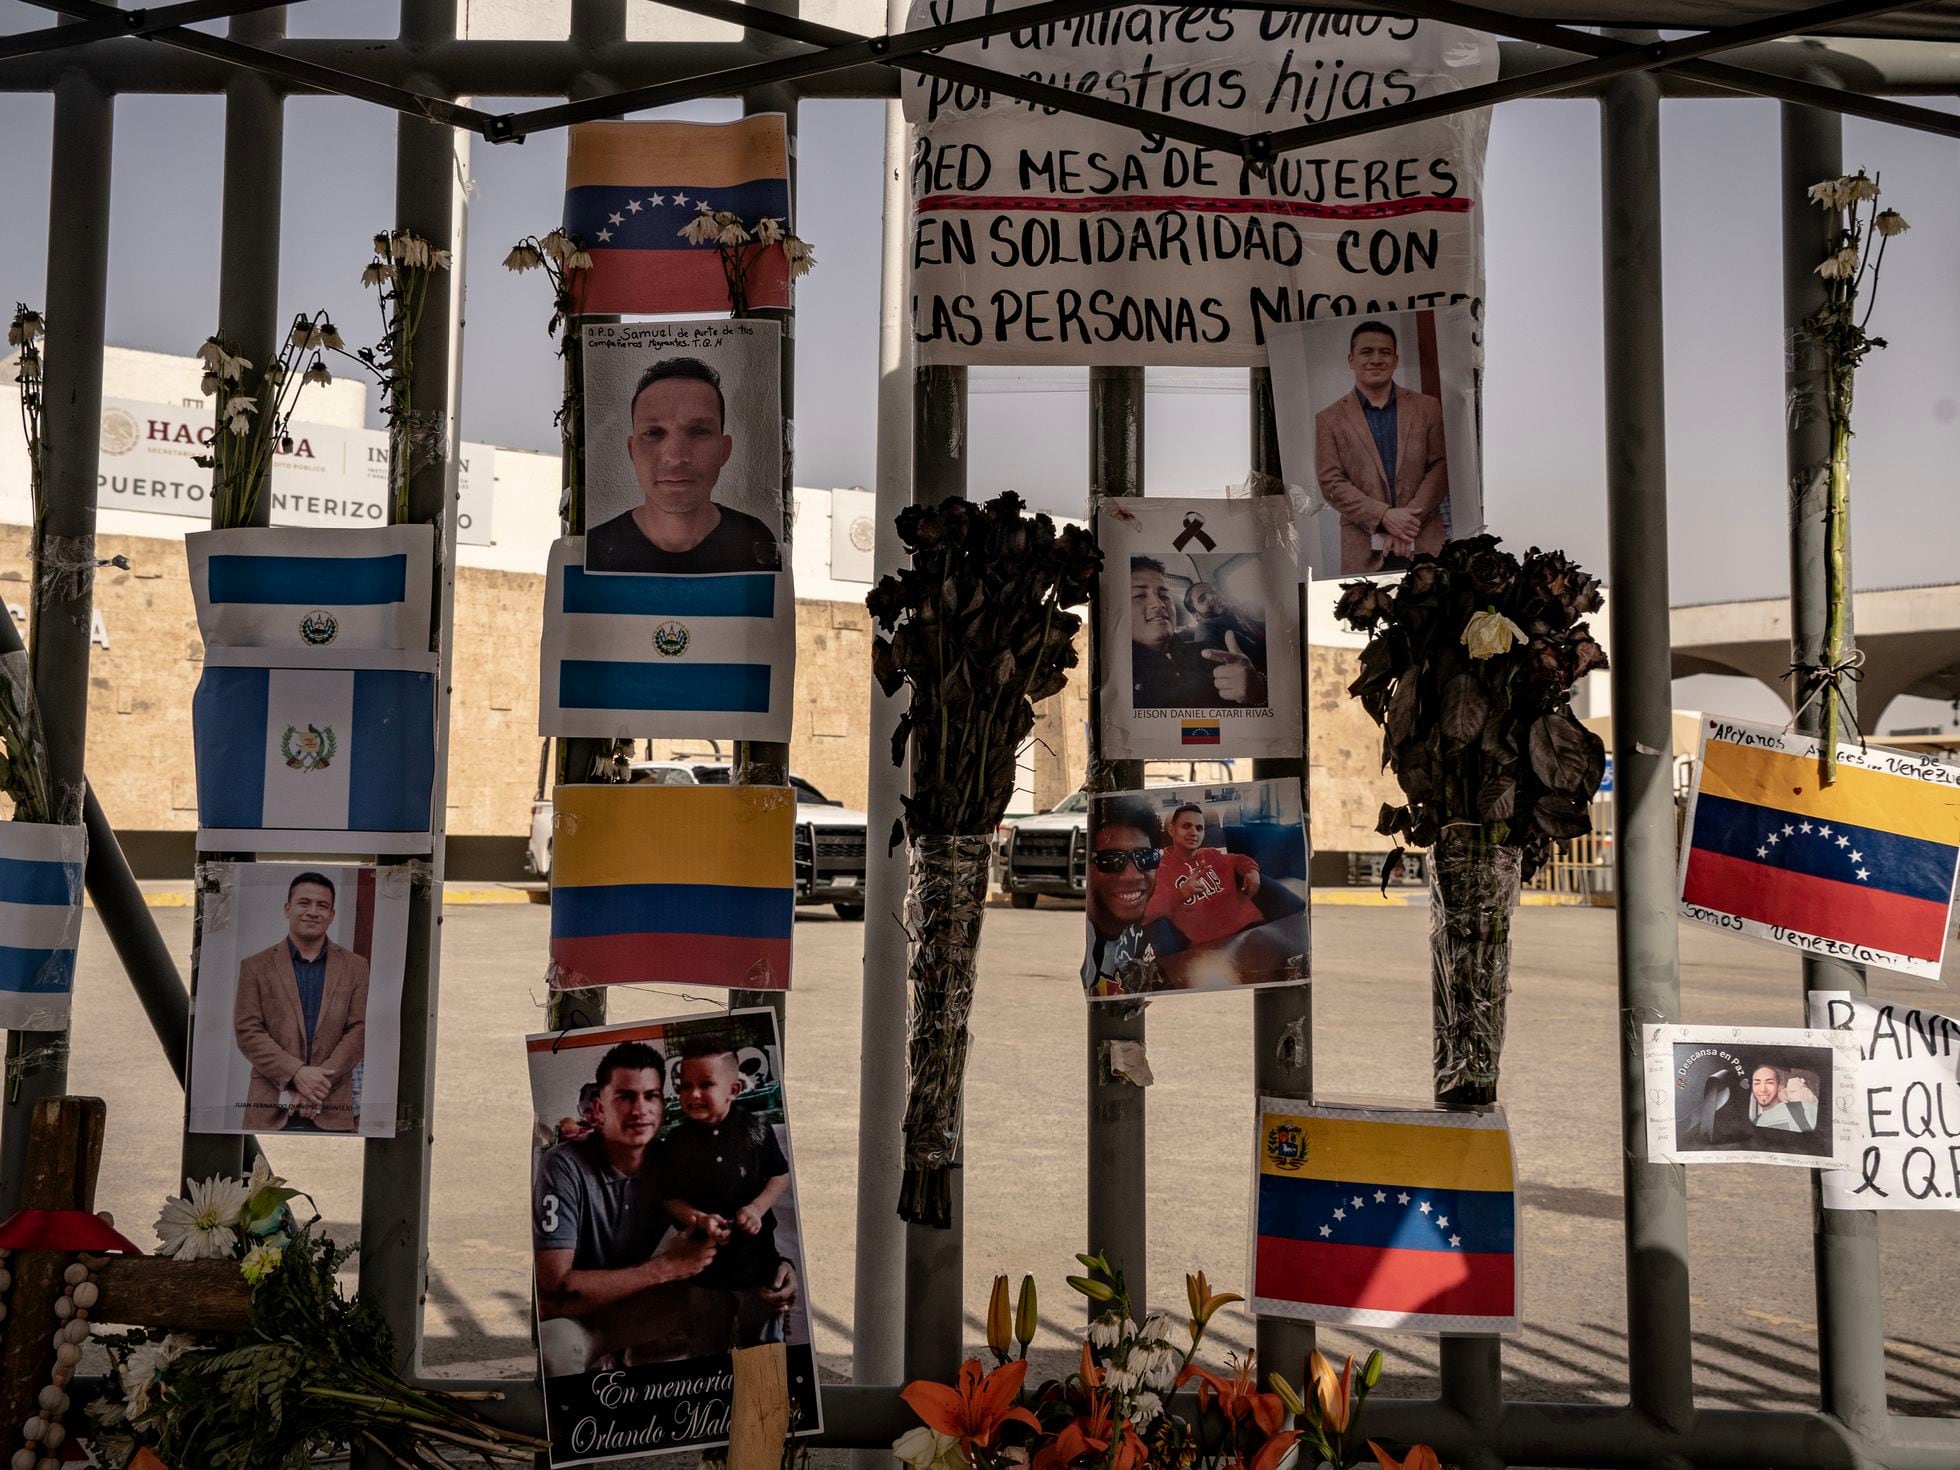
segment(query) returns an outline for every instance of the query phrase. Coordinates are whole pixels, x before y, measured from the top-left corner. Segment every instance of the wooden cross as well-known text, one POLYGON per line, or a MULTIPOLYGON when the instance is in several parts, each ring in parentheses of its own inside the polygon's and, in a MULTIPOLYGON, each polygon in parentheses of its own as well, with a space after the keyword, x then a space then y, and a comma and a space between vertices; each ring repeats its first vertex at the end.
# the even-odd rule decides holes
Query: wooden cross
MULTIPOLYGON (((239 1331, 248 1324, 250 1291, 234 1261, 181 1262, 157 1257, 112 1256, 91 1270, 100 1293, 90 1321, 191 1331, 239 1331)), ((36 1399, 54 1366, 55 1303, 72 1253, 18 1250, 8 1261, 14 1280, 7 1297, 7 1316, 0 1324, 0 1425, 17 1427, 37 1410, 36 1399)), ((93 1210, 106 1126, 106 1104, 98 1098, 63 1096, 40 1100, 32 1115, 21 1199, 23 1209, 93 1210)))

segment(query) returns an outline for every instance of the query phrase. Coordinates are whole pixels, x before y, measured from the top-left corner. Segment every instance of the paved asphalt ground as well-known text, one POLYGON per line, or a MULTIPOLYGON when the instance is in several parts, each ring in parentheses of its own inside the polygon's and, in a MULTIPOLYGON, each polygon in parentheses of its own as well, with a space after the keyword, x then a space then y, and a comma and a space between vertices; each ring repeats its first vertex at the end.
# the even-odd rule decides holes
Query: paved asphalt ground
MULTIPOLYGON (((1515 1397, 1612 1402, 1625 1396, 1624 1293, 1613 913, 1603 910, 1528 908, 1519 912, 1505 1090, 1523 1176, 1526 1332, 1505 1353, 1506 1392, 1515 1397)), ((425 1361, 436 1370, 462 1374, 531 1372, 526 1183, 530 1117, 521 1036, 540 1027, 548 910, 522 903, 450 907, 445 921, 425 1361)), ((1081 911, 1045 905, 1033 912, 992 909, 986 919, 969 1086, 967 1304, 975 1342, 991 1274, 1034 1269, 1042 1286, 1045 1349, 1060 1355, 1078 1307, 1061 1280, 1084 1229, 1084 1007, 1073 972, 1080 946, 1081 911)), ((1182 1272, 1202 1266, 1220 1290, 1245 1284, 1250 1153, 1251 996, 1160 999, 1149 1009, 1151 1300, 1182 1310, 1182 1272)), ((1705 1405, 1814 1406, 1816 1340, 1809 1178, 1798 1169, 1729 1165, 1688 1172, 1697 1389, 1705 1405)), ((799 919, 789 1013, 788 1096, 820 1353, 825 1369, 848 1375, 852 1310, 861 927, 823 912, 799 919)), ((1428 1093, 1429 1010, 1424 909, 1320 906, 1315 909, 1316 1070, 1327 1095, 1422 1098, 1428 1093)), ((73 1088, 110 1102, 101 1202, 142 1243, 176 1169, 181 1096, 91 910, 84 933, 74 1021, 73 1088)), ((1888 1367, 1896 1412, 1960 1414, 1960 1216, 1881 1215, 1888 1367)), ((1683 926, 1684 1017, 1691 1022, 1800 1025, 1797 960, 1763 944, 1683 926)), ((362 1151, 346 1141, 292 1138, 272 1142, 274 1166, 312 1194, 337 1235, 355 1233, 362 1151)), ((1383 1333, 1391 1395, 1434 1392, 1435 1343, 1383 1333)), ((701 1008, 655 991, 618 994, 616 1019, 701 1008)), ((166 938, 187 965, 192 915, 183 906, 154 909, 166 938)), ((1951 993, 1887 975, 1879 993, 1954 1008, 1951 993)), ((1249 1321, 1222 1317, 1224 1347, 1249 1343, 1249 1321)))

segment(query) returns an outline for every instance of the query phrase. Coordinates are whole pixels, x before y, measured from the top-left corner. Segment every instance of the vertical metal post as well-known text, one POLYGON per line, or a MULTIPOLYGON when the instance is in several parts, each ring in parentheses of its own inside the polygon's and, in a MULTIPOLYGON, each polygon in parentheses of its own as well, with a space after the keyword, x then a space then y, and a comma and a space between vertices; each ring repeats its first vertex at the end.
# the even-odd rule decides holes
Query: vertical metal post
MULTIPOLYGON (((1826 556, 1831 442, 1823 392, 1824 354, 1804 330, 1804 322, 1825 300, 1824 286, 1814 269, 1827 251, 1826 214, 1805 197, 1809 186, 1844 173, 1841 118, 1834 114, 1784 104, 1781 114, 1784 309, 1790 523, 1792 662, 1811 667, 1822 661, 1828 605, 1826 556)), ((1870 1441, 1880 1441, 1888 1429, 1882 1297, 1876 1215, 1871 1211, 1825 1210, 1818 1176, 1813 1176, 1814 1270, 1819 1328, 1820 1406, 1870 1441)), ((1831 957, 1806 955, 1801 961, 1802 988, 1865 995, 1865 969, 1831 957)), ((1819 700, 1798 721, 1802 733, 1824 737, 1819 700)), ((1856 717, 1856 685, 1846 681, 1841 692, 1846 712, 1856 717)), ((1856 645, 1847 615, 1847 651, 1856 645)))
MULTIPOLYGON (((902 917, 907 877, 903 850, 889 849, 889 833, 899 818, 908 769, 891 761, 891 741, 904 703, 866 680, 870 704, 867 797, 867 832, 861 1009, 854 1301, 852 1317, 852 1378, 856 1384, 894 1384, 903 1370, 904 1324, 897 1306, 904 1298, 905 1230, 895 1211, 902 1174, 900 1143, 906 1091, 906 981, 908 943, 902 917)), ((907 130, 901 102, 886 102, 877 438, 874 578, 895 573, 905 560, 894 521, 911 494, 911 352, 909 318, 909 191, 906 178, 907 130)), ((889 1458, 883 1451, 859 1451, 852 1456, 856 1470, 885 1470, 889 1458)), ((905 0, 891 0, 887 29, 901 31, 905 21, 905 0)))
MULTIPOLYGON (((238 344, 240 354, 263 370, 276 361, 290 326, 277 301, 283 185, 283 96, 264 75, 240 69, 229 77, 225 94, 225 143, 222 191, 218 336, 238 344)), ((240 1137, 185 1131, 180 1166, 186 1180, 242 1172, 249 1163, 240 1137)), ((282 8, 233 18, 228 29, 234 39, 256 45, 284 38, 287 15, 282 8)), ((201 966, 204 896, 199 885, 194 893, 191 987, 195 998, 201 966)), ((271 494, 259 495, 249 522, 261 526, 270 525, 271 494)), ((251 861, 251 853, 198 853, 198 865, 213 859, 251 861)), ((183 1070, 187 1113, 193 1058, 186 1054, 183 1070)))
MULTIPOLYGON (((410 459, 406 522, 438 526, 438 603, 432 611, 431 646, 438 650, 437 763, 433 798, 430 876, 412 890, 401 1013, 398 1131, 393 1138, 369 1140, 364 1152, 359 1290, 379 1306, 397 1342, 398 1369, 413 1374, 419 1362, 427 1281, 426 1257, 444 859, 451 640, 448 632, 454 600, 454 526, 463 230, 459 228, 458 137, 448 126, 403 116, 397 130, 395 225, 454 252, 452 270, 432 284, 421 321, 411 379, 416 444, 394 447, 410 459), (428 451, 433 441, 444 447, 440 455, 428 451)), ((402 44, 414 48, 455 37, 456 0, 404 0, 401 17, 402 44)), ((355 1465, 381 1470, 384 1458, 367 1448, 357 1449, 355 1465)), ((422 89, 440 95, 440 87, 423 78, 422 89)))
MULTIPOLYGON (((1680 1012, 1673 782, 1662 294, 1661 170, 1658 85, 1651 74, 1619 77, 1606 90, 1601 113, 1605 376, 1610 605, 1621 1091, 1625 1190, 1628 1357, 1632 1406, 1668 1428, 1685 1431, 1693 1415, 1685 1170, 1647 1160, 1641 1026, 1677 1022, 1680 1012)), ((1651 41, 1651 32, 1624 37, 1651 41)))
MULTIPOLYGON (((1312 985, 1254 992, 1253 1075, 1255 1095, 1310 1097, 1313 1085, 1312 985)), ((1250 370, 1250 461, 1253 484, 1260 493, 1284 493, 1272 383, 1268 368, 1250 370)), ((1260 1374, 1279 1371, 1298 1387, 1308 1383, 1307 1362, 1316 1340, 1313 1324, 1262 1318, 1257 1324, 1257 1363, 1260 1374)), ((1298 783, 1304 820, 1310 823, 1310 764, 1306 757, 1310 735, 1311 701, 1309 697, 1311 659, 1306 612, 1306 588, 1303 581, 1298 593, 1297 615, 1301 663, 1302 758, 1254 760, 1253 779, 1293 779, 1298 783)))
MULTIPOLYGON (((109 96, 80 69, 66 73, 55 87, 44 366, 46 483, 46 513, 32 594, 33 692, 43 719, 54 820, 77 825, 82 821, 106 287, 114 104, 109 96)), ((67 1032, 9 1031, 0 1117, 0 1213, 19 1207, 31 1121, 38 1101, 64 1092, 67 1079, 67 1032)))
MULTIPOLYGON (((1089 1101, 1087 1237, 1084 1250, 1102 1253, 1123 1273, 1135 1316, 1140 1322, 1146 1309, 1148 1279, 1146 1137, 1146 1090, 1109 1073, 1103 1059, 1108 1042, 1146 1040, 1145 1000, 1088 1003, 1086 1064, 1089 1101)), ((1092 500, 1103 497, 1138 497, 1145 493, 1145 370, 1141 367, 1091 367, 1090 372, 1090 483, 1092 500)), ((1087 664, 1090 786, 1097 791, 1139 790, 1144 784, 1143 761, 1102 762, 1100 707, 1100 617, 1092 600, 1087 664)), ((1097 1305, 1088 1303, 1091 1318, 1097 1305)))
MULTIPOLYGON (((952 1382, 961 1358, 963 1337, 963 1260, 964 1176, 959 1157, 951 1173, 951 1227, 944 1230, 906 1223, 904 1377, 952 1382)), ((962 366, 921 366, 915 371, 913 397, 913 502, 927 505, 965 496, 967 488, 967 370, 962 366)))

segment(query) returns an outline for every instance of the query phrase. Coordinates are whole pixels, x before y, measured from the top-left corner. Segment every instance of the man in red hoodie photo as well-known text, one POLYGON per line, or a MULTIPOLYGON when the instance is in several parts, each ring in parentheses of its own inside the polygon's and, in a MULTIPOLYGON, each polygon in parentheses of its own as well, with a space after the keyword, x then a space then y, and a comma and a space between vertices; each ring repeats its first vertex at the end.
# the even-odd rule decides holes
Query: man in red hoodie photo
POLYGON ((1259 866, 1251 857, 1204 846, 1207 824, 1203 809, 1189 802, 1175 809, 1167 825, 1171 844, 1164 853, 1145 920, 1165 919, 1190 946, 1224 939, 1264 922, 1264 916, 1255 901, 1261 882, 1259 866))

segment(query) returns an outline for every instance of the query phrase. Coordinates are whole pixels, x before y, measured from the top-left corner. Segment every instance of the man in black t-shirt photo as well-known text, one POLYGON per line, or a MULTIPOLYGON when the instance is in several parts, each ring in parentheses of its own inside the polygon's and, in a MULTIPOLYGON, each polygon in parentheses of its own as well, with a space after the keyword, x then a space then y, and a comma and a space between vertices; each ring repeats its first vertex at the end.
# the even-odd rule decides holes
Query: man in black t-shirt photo
POLYGON ((712 499, 720 474, 734 453, 735 442, 726 427, 726 404, 718 372, 706 362, 688 356, 658 359, 641 374, 633 396, 627 448, 644 502, 588 530, 584 566, 591 572, 697 574, 770 571, 780 569, 781 555, 776 536, 762 520, 712 499))

